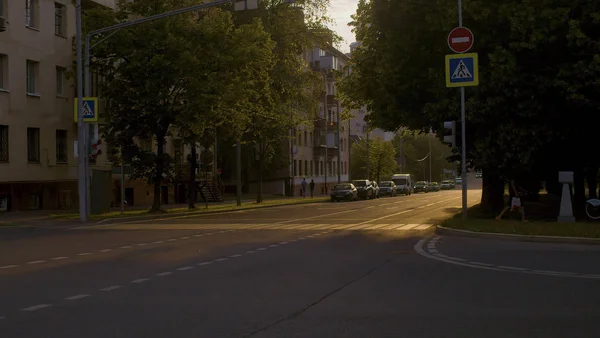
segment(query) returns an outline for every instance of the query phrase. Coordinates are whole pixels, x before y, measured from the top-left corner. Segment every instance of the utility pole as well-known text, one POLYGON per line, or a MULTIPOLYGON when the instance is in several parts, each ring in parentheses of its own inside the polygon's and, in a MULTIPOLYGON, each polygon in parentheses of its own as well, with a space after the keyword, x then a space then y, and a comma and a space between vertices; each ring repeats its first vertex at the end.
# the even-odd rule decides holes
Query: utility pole
POLYGON ((86 162, 88 161, 87 152, 85 127, 83 115, 83 82, 82 29, 82 17, 81 0, 76 0, 76 43, 77 65, 77 93, 78 103, 77 107, 78 125, 78 180, 79 208, 80 220, 85 223, 88 218, 88 206, 86 184, 86 179, 87 173, 86 162))
POLYGON ((370 132, 367 126, 367 131, 366 138, 367 142, 366 149, 366 165, 367 179, 370 179, 370 147, 369 136, 370 132))
MULTIPOLYGON (((466 128, 465 105, 465 87, 460 87, 461 95, 461 120, 462 154, 461 158, 462 162, 461 168, 462 186, 462 219, 465 220, 467 219, 467 181, 466 156, 466 128)), ((463 27, 462 8, 462 0, 458 0, 458 23, 459 27, 463 27)))
POLYGON ((430 131, 428 139, 429 147, 429 181, 431 184, 432 180, 432 154, 431 139, 431 135, 432 137, 431 131, 430 131))
POLYGON ((236 144, 236 198, 236 204, 237 206, 241 206, 242 182, 241 175, 242 170, 241 169, 242 164, 241 163, 241 143, 239 139, 236 144))
POLYGON ((325 188, 325 194, 328 194, 327 177, 328 179, 328 168, 330 163, 328 159, 328 134, 327 127, 328 129, 328 124, 327 89, 327 75, 326 70, 323 73, 324 78, 325 90, 323 108, 324 112, 325 126, 325 157, 324 166, 325 176, 324 180, 325 188))
POLYGON ((347 169, 348 181, 351 181, 351 169, 350 171, 351 165, 351 145, 352 143, 350 142, 351 136, 351 119, 348 119, 348 135, 347 148, 348 156, 347 169))
POLYGON ((341 118, 340 120, 341 106, 341 105, 338 99, 337 108, 337 133, 338 147, 337 176, 337 183, 341 183, 341 152, 340 133, 340 128, 341 118))

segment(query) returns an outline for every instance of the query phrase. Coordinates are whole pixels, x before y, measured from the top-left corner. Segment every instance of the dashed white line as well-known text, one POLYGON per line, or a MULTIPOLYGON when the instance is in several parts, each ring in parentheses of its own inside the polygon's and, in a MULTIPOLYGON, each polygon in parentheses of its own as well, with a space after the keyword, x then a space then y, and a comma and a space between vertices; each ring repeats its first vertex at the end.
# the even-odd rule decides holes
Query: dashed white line
POLYGON ((258 248, 257 251, 262 251, 267 249, 263 247, 262 248, 258 248))
MULTIPOLYGON (((447 258, 455 261, 466 262, 466 260, 461 258, 455 257, 449 257, 447 258)), ((435 249, 433 250, 431 250, 429 251, 433 253, 434 251, 435 250, 436 253, 438 251, 436 250, 435 249)))
POLYGON ((285 241, 283 242, 278 243, 281 245, 283 245, 290 243, 286 241, 285 241))
POLYGON ((108 252, 113 250, 111 249, 102 249, 104 250, 100 250, 100 252, 108 252))
POLYGON ((153 242, 153 244, 160 244, 165 242, 163 241, 157 241, 153 242))
POLYGON ((105 287, 107 288, 98 289, 101 291, 107 292, 121 288, 121 286, 117 285, 113 285, 115 286, 105 287))
POLYGON ((78 295, 73 296, 64 298, 67 300, 76 300, 88 297, 90 296, 87 294, 80 294, 78 295))
POLYGON ((202 263, 198 263, 197 265, 202 266, 204 266, 212 264, 214 262, 200 262, 202 263))
POLYGON ((188 239, 191 237, 188 236, 184 236, 186 237, 182 237, 179 239, 186 240, 184 239, 188 239))
POLYGON ((79 256, 84 256, 93 254, 88 252, 85 252, 77 254, 79 256))
POLYGON ((141 243, 137 244, 137 246, 145 246, 148 244, 146 243, 141 243))
POLYGON ((277 244, 273 244, 269 245, 269 247, 276 247, 279 245, 277 244))
POLYGON ((50 259, 52 260, 61 260, 68 259, 68 257, 64 256, 59 256, 61 257, 56 257, 50 259))
POLYGON ((49 304, 38 304, 40 305, 36 305, 22 309, 22 311, 34 311, 45 308, 52 306, 49 304))
POLYGON ((166 241, 170 242, 177 241, 177 239, 169 239, 166 241))
POLYGON ((225 261, 229 259, 227 258, 220 258, 215 260, 217 262, 225 261))
POLYGON ((35 261, 31 261, 26 264, 37 264, 44 263, 47 261, 43 260, 39 260, 35 261))
POLYGON ((250 251, 246 251, 246 254, 252 254, 256 252, 252 250, 251 250, 250 251))
POLYGON ((163 273, 158 273, 157 276, 162 276, 160 277, 165 276, 172 274, 172 272, 161 272, 163 273))
POLYGON ((18 265, 9 265, 5 266, 0 266, 0 269, 6 269, 18 267, 18 265))
POLYGON ((187 267, 183 267, 176 269, 180 271, 184 271, 189 270, 194 268, 190 266, 185 266, 187 267))
POLYGON ((197 234, 192 236, 196 237, 202 237, 205 235, 201 234, 197 234))
POLYGON ((229 256, 231 258, 235 258, 243 256, 240 254, 237 254, 229 256))
POLYGON ((123 246, 119 248, 123 249, 127 249, 132 247, 130 246, 123 246))
POLYGON ((139 278, 141 279, 132 280, 131 283, 142 283, 149 280, 148 278, 139 278))

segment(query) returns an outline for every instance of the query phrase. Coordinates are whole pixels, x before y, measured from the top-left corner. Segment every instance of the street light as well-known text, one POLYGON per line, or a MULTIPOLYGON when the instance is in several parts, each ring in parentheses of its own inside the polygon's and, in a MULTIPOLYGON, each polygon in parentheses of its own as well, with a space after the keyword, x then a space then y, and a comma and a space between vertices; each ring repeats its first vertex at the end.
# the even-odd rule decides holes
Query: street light
MULTIPOLYGON (((78 124, 79 169, 78 176, 79 200, 80 221, 86 222, 88 217, 90 208, 89 163, 87 156, 87 150, 89 129, 85 128, 83 116, 83 94, 82 43, 81 0, 76 0, 76 38, 77 72, 78 124)), ((234 10, 254 9, 258 8, 258 0, 218 0, 212 2, 200 4, 171 11, 113 25, 94 30, 87 34, 85 40, 85 88, 86 96, 91 95, 90 67, 90 51, 92 47, 90 43, 92 37, 98 35, 109 32, 113 32, 121 29, 164 18, 234 2, 234 10)), ((237 195, 238 205, 240 205, 241 189, 241 179, 239 173, 241 173, 241 145, 238 141, 237 146, 237 170, 238 174, 237 183, 238 184, 237 195)), ((286 0, 285 3, 294 3, 296 0, 286 0)))

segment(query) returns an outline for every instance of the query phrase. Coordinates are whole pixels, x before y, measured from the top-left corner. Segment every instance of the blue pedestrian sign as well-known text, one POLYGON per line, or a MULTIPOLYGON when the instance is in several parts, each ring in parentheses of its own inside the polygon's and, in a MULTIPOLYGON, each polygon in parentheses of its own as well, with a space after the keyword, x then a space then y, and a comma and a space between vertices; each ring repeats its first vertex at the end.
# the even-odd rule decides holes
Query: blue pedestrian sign
POLYGON ((446 87, 459 87, 476 86, 479 84, 478 61, 478 53, 469 53, 467 54, 456 54, 446 55, 445 60, 446 82, 446 87))
MULTIPOLYGON (((84 122, 98 122, 98 97, 84 97, 83 100, 83 106, 84 122)), ((77 122, 78 120, 78 100, 76 97, 74 100, 74 121, 77 122)))

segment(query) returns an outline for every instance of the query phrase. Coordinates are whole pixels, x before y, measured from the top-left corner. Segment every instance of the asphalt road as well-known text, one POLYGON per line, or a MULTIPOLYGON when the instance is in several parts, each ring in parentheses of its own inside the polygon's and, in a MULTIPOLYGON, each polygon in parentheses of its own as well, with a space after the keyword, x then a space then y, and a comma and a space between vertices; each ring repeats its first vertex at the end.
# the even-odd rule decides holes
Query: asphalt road
MULTIPOLYGON (((600 329, 595 325, 600 311, 600 277, 590 265, 595 267, 600 250, 594 247, 561 247, 434 236, 431 227, 460 207, 460 190, 347 203, 324 203, 170 219, 98 226, 14 237, 0 241, 0 337, 128 337, 310 337, 523 337, 599 337, 600 329), (577 269, 567 270, 569 260, 581 262, 577 269), (561 263, 543 265, 544 257, 561 263), (505 267, 521 268, 527 270, 510 270, 505 267)), ((476 203, 481 193, 470 190, 471 203, 476 203)))

